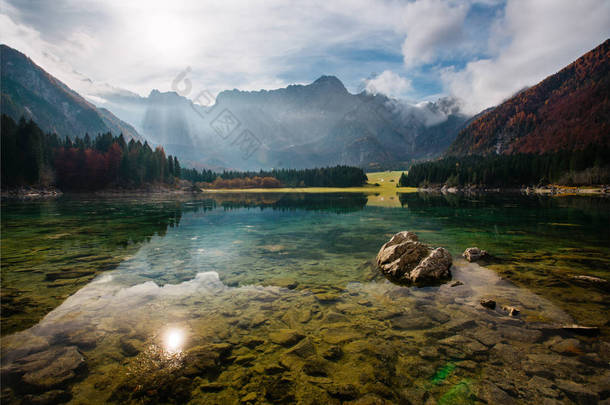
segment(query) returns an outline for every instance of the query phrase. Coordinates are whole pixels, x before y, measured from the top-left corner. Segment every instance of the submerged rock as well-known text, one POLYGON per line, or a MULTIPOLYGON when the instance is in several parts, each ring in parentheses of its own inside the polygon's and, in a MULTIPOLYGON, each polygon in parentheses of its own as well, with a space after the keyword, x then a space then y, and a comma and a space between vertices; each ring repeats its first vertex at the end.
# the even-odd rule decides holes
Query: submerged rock
POLYGON ((272 342, 282 346, 289 347, 293 346, 297 343, 305 336, 295 330, 287 329, 281 329, 277 331, 270 333, 269 336, 272 342))
POLYGON ((312 342, 308 337, 302 340, 292 348, 285 353, 288 354, 293 354, 300 357, 304 358, 308 358, 316 353, 315 347, 312 342))
POLYGON ((126 337, 122 337, 119 342, 122 353, 127 357, 131 357, 135 356, 144 350, 144 344, 140 341, 136 339, 131 339, 126 337))
POLYGON ((441 350, 457 358, 461 358, 468 357, 486 352, 488 348, 476 340, 463 335, 456 335, 443 339, 438 342, 441 346, 441 350))
POLYGON ((395 281, 420 284, 435 283, 450 278, 450 268, 452 264, 452 258, 450 253, 444 248, 440 248, 432 249, 418 240, 417 235, 411 232, 403 231, 396 234, 385 244, 381 248, 377 256, 377 265, 383 274, 395 281))
POLYGON ((341 358, 343 354, 343 352, 340 346, 330 346, 327 348, 321 353, 322 357, 328 360, 335 361, 341 358))
POLYGON ((13 363, 2 368, 3 377, 5 376, 14 381, 20 377, 21 381, 26 384, 44 390, 59 387, 63 387, 67 382, 75 378, 79 370, 84 367, 85 362, 83 357, 75 346, 54 348, 33 354, 18 360, 13 363))
POLYGON ((328 362, 320 358, 312 357, 306 361, 303 367, 303 372, 309 376, 320 377, 318 376, 324 377, 328 376, 328 362))
POLYGON ((484 400, 489 404, 505 404, 507 405, 515 404, 519 403, 506 392, 494 384, 489 382, 483 382, 477 387, 476 392, 478 397, 484 400))
POLYGON ((597 403, 599 399, 598 395, 589 388, 575 382, 568 380, 557 379, 555 383, 559 389, 565 393, 571 400, 578 404, 592 404, 597 403))
POLYGON ((511 306, 503 306, 502 309, 507 312, 509 316, 516 316, 520 314, 520 310, 515 307, 511 306))
POLYGON ((605 279, 597 277, 585 275, 575 275, 570 277, 579 284, 587 287, 592 286, 606 291, 610 291, 610 282, 605 279))
POLYGON ((481 249, 477 247, 470 247, 465 250, 462 255, 467 261, 471 262, 475 262, 487 256, 488 255, 487 251, 481 249))
POLYGON ((491 309, 495 309, 496 305, 496 303, 494 300, 490 299, 481 299, 480 303, 483 307, 491 309))
POLYGON ((596 326, 583 326, 575 324, 571 324, 573 325, 565 325, 560 328, 566 331, 581 335, 592 336, 598 335, 600 332, 600 328, 596 326))
POLYGON ((567 339, 560 339, 553 343, 549 348, 553 351, 564 355, 573 356, 580 355, 584 352, 581 349, 581 344, 579 340, 572 338, 567 339))
POLYGON ((72 397, 71 393, 61 390, 53 390, 45 392, 39 395, 35 395, 31 394, 24 396, 24 403, 35 405, 48 405, 68 402, 72 397))

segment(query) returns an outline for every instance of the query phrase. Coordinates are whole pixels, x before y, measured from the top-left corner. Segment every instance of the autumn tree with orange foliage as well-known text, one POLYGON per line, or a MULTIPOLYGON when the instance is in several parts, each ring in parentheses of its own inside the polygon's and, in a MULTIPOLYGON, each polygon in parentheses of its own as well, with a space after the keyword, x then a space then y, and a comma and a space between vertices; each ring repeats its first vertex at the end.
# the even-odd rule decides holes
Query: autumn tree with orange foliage
POLYGON ((446 154, 450 156, 529 153, 545 153, 566 150, 581 150, 590 145, 610 148, 610 39, 606 41, 554 75, 550 76, 538 84, 520 92, 505 102, 474 120, 471 124, 461 131, 446 154))

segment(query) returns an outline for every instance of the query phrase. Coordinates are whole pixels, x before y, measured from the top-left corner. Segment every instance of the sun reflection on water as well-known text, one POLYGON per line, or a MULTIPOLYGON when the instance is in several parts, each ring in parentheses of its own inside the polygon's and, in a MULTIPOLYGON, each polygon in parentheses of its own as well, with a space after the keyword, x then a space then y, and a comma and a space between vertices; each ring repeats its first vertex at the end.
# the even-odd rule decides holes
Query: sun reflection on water
POLYGON ((185 335, 183 330, 172 328, 167 331, 165 335, 164 342, 164 347, 167 352, 172 353, 177 353, 181 352, 184 344, 185 339, 185 335))

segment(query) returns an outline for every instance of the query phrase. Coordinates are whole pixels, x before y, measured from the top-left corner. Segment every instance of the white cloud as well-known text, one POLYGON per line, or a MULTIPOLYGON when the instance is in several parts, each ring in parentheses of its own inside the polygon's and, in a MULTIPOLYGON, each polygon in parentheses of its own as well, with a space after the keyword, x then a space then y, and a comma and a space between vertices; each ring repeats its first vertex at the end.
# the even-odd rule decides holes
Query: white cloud
POLYGON ((440 54, 451 51, 463 38, 463 25, 469 8, 467 2, 456 3, 445 0, 418 0, 407 4, 403 13, 404 18, 403 22, 406 33, 406 38, 402 46, 402 50, 405 64, 408 67, 434 62, 440 54))
POLYGON ((154 88, 170 91, 173 79, 188 66, 192 66, 193 95, 204 89, 213 92, 235 88, 247 90, 282 87, 293 82, 308 82, 323 74, 336 74, 355 88, 359 79, 371 71, 384 71, 366 84, 380 92, 392 96, 410 95, 429 96, 442 90, 464 100, 466 110, 473 113, 499 102, 525 86, 533 84, 553 73, 610 36, 610 2, 606 0, 508 0, 504 10, 502 0, 417 0, 405 2, 390 0, 314 0, 306 2, 275 0, 256 2, 183 0, 178 2, 102 0, 67 0, 27 2, 0 0, 0 31, 2 42, 23 52, 48 71, 82 94, 97 96, 122 88, 146 95, 154 88), (392 58, 375 59, 377 54, 403 57, 404 65, 392 58), (359 50, 364 57, 350 59, 359 50))
POLYGON ((391 71, 387 70, 373 78, 365 81, 365 90, 371 94, 383 94, 389 97, 399 97, 410 91, 412 88, 411 81, 391 71))
POLYGON ((363 46, 369 49, 399 51, 389 47, 392 42, 400 43, 403 34, 397 31, 400 12, 405 6, 395 2, 356 0, 293 2, 274 0, 263 2, 206 2, 191 0, 177 2, 155 1, 94 1, 61 0, 51 3, 41 2, 19 3, 15 0, 0 0, 2 17, 11 19, 14 26, 26 28, 31 39, 24 40, 18 31, 1 26, 3 41, 23 52, 78 91, 81 82, 72 78, 71 67, 60 73, 51 71, 59 61, 68 61, 75 70, 83 72, 95 82, 105 82, 146 95, 153 88, 168 91, 174 77, 188 66, 192 66, 192 81, 201 87, 214 91, 230 88, 255 89, 284 86, 289 83, 281 78, 297 70, 305 74, 317 64, 317 70, 300 80, 312 80, 323 74, 336 74, 332 71, 323 71, 326 63, 336 57, 336 48, 351 49, 363 46), (54 58, 41 57, 45 52, 54 58))
POLYGON ((464 69, 446 68, 441 75, 448 92, 466 101, 465 109, 472 114, 499 103, 524 87, 533 85, 567 65, 580 56, 601 43, 610 36, 610 3, 606 0, 584 0, 576 1, 539 0, 535 1, 509 0, 506 6, 504 15, 497 23, 489 42, 490 50, 495 53, 493 57, 469 62, 464 69))

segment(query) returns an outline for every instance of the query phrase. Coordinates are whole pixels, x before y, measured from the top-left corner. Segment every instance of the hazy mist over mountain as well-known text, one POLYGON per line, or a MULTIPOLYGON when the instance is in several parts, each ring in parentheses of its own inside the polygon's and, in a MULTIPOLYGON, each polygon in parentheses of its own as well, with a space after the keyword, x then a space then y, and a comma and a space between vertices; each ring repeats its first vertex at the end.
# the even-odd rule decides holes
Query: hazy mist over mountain
POLYGON ((195 166, 219 168, 254 169, 280 167, 309 167, 317 165, 351 164, 365 167, 382 163, 389 164, 438 155, 451 143, 468 117, 460 111, 460 101, 450 98, 443 98, 436 101, 413 104, 364 91, 358 94, 351 94, 339 79, 333 76, 323 76, 309 85, 293 85, 275 90, 247 91, 232 90, 220 92, 215 100, 209 93, 200 94, 193 92, 193 96, 200 104, 193 103, 190 99, 173 92, 161 92, 154 90, 146 97, 125 93, 106 93, 101 104, 132 125, 154 143, 164 145, 166 150, 195 166), (231 118, 232 124, 225 129, 218 125, 226 118, 231 118), (248 139, 244 139, 244 130, 248 139))

